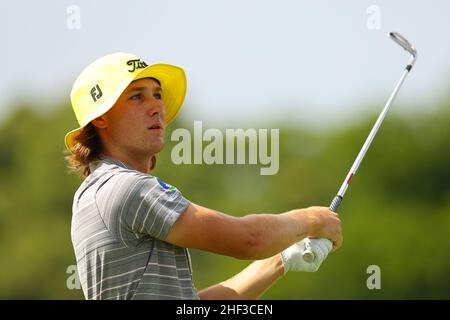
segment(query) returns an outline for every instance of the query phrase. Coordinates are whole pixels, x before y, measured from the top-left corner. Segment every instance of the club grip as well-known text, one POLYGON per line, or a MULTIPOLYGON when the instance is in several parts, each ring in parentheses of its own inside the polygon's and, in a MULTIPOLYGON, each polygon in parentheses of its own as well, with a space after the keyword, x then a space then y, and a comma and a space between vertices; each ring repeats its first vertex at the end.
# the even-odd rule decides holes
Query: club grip
MULTIPOLYGON (((305 238, 303 241, 304 247, 305 245, 304 250, 302 254, 302 257, 305 262, 310 263, 314 262, 315 259, 317 255, 316 254, 312 248, 310 238, 305 238)), ((319 239, 316 239, 316 244, 318 245, 319 240, 320 242, 320 246, 323 247, 325 246, 330 248, 329 250, 333 249, 332 248, 332 243, 330 240, 323 238, 319 239)))
POLYGON ((304 250, 302 254, 302 257, 305 262, 309 263, 313 262, 315 258, 315 254, 313 252, 311 245, 310 239, 308 238, 307 237, 304 241, 304 250))
MULTIPOLYGON (((305 247, 304 250, 302 254, 303 260, 308 263, 309 263, 313 262, 315 258, 315 254, 312 249, 309 238, 306 238, 304 242, 305 247)), ((338 195, 333 199, 333 200, 329 208, 331 211, 336 212, 340 205, 342 201, 342 196, 338 195)), ((326 241, 324 240, 330 241, 327 239, 320 239, 326 241)))
POLYGON ((338 195, 333 199, 333 200, 329 208, 332 211, 336 213, 342 201, 342 196, 338 195))

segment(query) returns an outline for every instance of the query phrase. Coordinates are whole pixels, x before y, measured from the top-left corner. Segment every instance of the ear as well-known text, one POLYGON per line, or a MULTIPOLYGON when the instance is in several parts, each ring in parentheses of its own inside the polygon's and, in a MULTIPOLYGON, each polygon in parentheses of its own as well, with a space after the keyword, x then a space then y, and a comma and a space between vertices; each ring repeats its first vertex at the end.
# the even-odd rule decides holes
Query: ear
POLYGON ((102 116, 99 117, 91 121, 94 126, 98 128, 103 129, 107 127, 107 123, 104 117, 102 116))

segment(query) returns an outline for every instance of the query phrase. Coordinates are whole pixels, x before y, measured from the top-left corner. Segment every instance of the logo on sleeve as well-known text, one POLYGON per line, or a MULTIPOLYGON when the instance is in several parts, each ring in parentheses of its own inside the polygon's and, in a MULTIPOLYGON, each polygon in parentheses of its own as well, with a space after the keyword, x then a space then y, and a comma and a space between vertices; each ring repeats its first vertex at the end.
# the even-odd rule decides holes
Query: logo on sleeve
POLYGON ((165 183, 158 178, 156 178, 160 186, 167 192, 172 191, 176 189, 175 187, 165 183))

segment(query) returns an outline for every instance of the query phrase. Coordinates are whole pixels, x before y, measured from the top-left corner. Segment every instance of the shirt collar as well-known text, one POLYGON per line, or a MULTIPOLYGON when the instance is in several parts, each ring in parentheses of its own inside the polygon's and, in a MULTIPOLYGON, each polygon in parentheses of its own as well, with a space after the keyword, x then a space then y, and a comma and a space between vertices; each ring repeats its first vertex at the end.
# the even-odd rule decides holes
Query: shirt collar
POLYGON ((95 160, 89 163, 89 167, 91 172, 92 172, 101 167, 104 165, 116 165, 120 167, 132 170, 134 170, 134 169, 128 166, 123 162, 119 160, 106 156, 101 156, 101 158, 97 160, 95 160))

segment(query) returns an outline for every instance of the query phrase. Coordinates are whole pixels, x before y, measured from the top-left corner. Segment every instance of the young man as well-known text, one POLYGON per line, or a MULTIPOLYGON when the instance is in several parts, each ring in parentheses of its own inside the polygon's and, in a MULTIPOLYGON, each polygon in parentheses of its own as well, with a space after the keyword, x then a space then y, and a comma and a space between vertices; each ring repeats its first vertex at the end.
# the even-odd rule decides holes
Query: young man
POLYGON ((237 218, 194 204, 183 197, 180 191, 148 173, 156 166, 156 155, 164 148, 164 127, 173 120, 181 107, 186 93, 186 78, 183 70, 175 66, 163 64, 148 65, 133 54, 115 53, 104 57, 89 65, 75 81, 71 95, 72 105, 80 126, 66 135, 66 145, 70 152, 68 159, 71 167, 81 172, 85 179, 75 194, 73 203, 72 236, 79 275, 85 297, 91 299, 253 299, 260 297, 277 279, 289 271, 316 271, 332 248, 331 243, 313 239, 310 243, 317 256, 313 262, 307 264, 302 258, 305 237, 330 239, 336 250, 342 243, 341 227, 339 217, 327 208, 315 207, 294 210, 280 214, 253 214, 237 218), (231 279, 198 292, 194 288, 189 253, 186 248, 195 248, 240 259, 257 260, 231 279))

